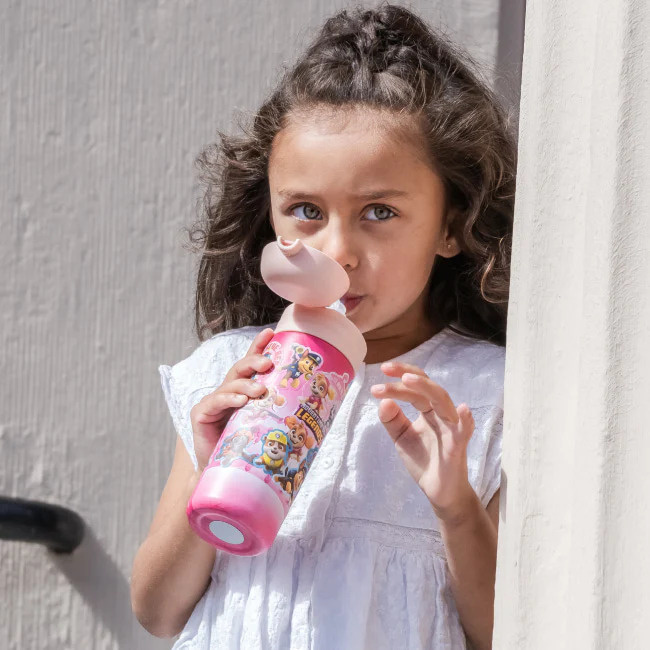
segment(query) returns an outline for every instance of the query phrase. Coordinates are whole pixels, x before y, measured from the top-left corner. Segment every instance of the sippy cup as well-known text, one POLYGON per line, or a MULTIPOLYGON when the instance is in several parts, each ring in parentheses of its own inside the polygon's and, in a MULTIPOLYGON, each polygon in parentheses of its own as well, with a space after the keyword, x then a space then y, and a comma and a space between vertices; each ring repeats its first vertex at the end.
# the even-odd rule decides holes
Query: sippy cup
POLYGON ((203 539, 219 549, 238 555, 258 555, 270 547, 318 452, 352 380, 367 351, 365 340, 357 327, 340 312, 328 307, 346 293, 349 287, 348 274, 335 260, 298 239, 291 241, 280 238, 264 247, 261 258, 261 275, 270 290, 293 303, 285 309, 263 354, 273 361, 273 370, 255 375, 256 380, 266 386, 266 394, 236 410, 230 418, 188 503, 187 514, 191 527, 203 539))

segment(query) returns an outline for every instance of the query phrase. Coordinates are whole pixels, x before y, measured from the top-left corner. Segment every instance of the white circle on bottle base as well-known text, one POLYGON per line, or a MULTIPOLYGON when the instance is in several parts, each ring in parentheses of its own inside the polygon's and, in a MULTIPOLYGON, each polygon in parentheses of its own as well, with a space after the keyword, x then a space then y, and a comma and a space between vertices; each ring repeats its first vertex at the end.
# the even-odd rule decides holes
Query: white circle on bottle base
POLYGON ((244 536, 239 529, 229 523, 221 521, 213 521, 209 524, 209 528, 212 534, 217 538, 229 544, 241 544, 244 540, 244 536))

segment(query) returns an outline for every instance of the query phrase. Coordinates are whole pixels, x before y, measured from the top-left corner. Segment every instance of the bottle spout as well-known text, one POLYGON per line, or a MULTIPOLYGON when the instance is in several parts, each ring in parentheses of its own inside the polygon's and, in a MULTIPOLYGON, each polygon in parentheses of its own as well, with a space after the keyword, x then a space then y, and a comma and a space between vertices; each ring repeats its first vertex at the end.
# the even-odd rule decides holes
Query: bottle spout
POLYGON ((272 291, 286 300, 308 307, 326 307, 344 295, 349 288, 349 279, 346 271, 332 258, 298 238, 294 240, 279 237, 274 241, 269 242, 262 251, 260 267, 262 279, 272 291))
POLYGON ((295 255, 302 250, 304 246, 303 242, 299 239, 291 240, 284 239, 282 236, 278 236, 277 240, 277 244, 279 248, 283 253, 287 257, 291 257, 295 255))

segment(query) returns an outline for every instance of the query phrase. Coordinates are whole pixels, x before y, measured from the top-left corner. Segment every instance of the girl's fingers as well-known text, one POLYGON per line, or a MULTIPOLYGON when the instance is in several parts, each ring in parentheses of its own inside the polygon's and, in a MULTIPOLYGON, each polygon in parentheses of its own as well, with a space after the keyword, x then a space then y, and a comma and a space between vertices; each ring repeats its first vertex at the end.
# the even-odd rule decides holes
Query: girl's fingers
POLYGON ((232 377, 227 376, 225 381, 232 381, 239 378, 249 378, 256 373, 263 373, 271 369, 273 363, 270 358, 258 353, 252 355, 248 355, 235 363, 232 368, 232 377))
POLYGON ((419 374, 425 376, 427 376, 425 372, 419 367, 415 365, 401 362, 386 362, 381 365, 381 369, 384 374, 394 377, 401 377, 402 374, 407 373, 419 374))
POLYGON ((402 410, 396 402, 391 399, 382 399, 379 404, 378 413, 379 419, 387 430, 392 440, 396 443, 412 424, 410 420, 406 417, 402 410))
POLYGON ((371 391, 374 396, 381 398, 390 398, 409 402, 420 411, 423 419, 441 441, 442 430, 441 426, 446 426, 450 428, 454 444, 468 442, 474 430, 474 424, 470 409, 464 404, 460 405, 458 411, 451 402, 451 410, 446 402, 441 406, 437 405, 438 393, 435 389, 439 387, 426 377, 406 373, 403 377, 405 384, 401 382, 394 382, 372 386, 371 391), (428 386, 429 382, 435 386, 428 386))
POLYGON ((427 398, 438 415, 443 419, 452 424, 458 424, 459 420, 459 415, 453 402, 445 390, 426 376, 410 373, 405 373, 402 377, 402 382, 405 386, 422 394, 427 398))
POLYGON ((238 408, 247 403, 249 399, 256 399, 262 397, 266 392, 266 386, 252 379, 237 379, 223 384, 220 388, 206 395, 196 404, 191 408, 191 419, 202 423, 215 422, 221 419, 224 410, 231 408, 238 408))
MULTIPOLYGON (((441 410, 435 407, 427 395, 418 392, 413 388, 404 386, 400 381, 384 385, 376 385, 371 387, 371 392, 377 397, 382 398, 379 407, 380 419, 395 442, 411 427, 416 431, 421 431, 417 421, 411 422, 394 400, 399 400, 409 402, 421 412, 421 416, 436 436, 438 443, 453 453, 455 449, 463 449, 473 434, 475 426, 471 410, 466 404, 462 404, 457 408, 453 407, 453 418, 449 414, 441 415, 441 410), (450 429, 451 437, 446 437, 441 427, 446 426, 450 429), (385 386, 385 390, 379 390, 380 386, 385 386)), ((417 380, 407 380, 407 384, 412 383, 419 383, 421 388, 427 380, 417 375, 417 380)))
POLYGON ((205 424, 205 423, 214 422, 226 408, 236 408, 248 400, 248 396, 244 394, 232 392, 216 392, 202 398, 191 410, 191 416, 194 421, 205 424))
POLYGON ((246 354, 243 358, 233 365, 226 375, 225 381, 232 380, 242 376, 251 376, 258 369, 245 367, 251 362, 246 360, 251 357, 263 356, 262 353, 274 334, 273 328, 266 328, 255 336, 246 354))
POLYGON ((402 382, 391 382, 386 384, 379 384, 371 386, 371 393, 378 398, 390 398, 394 400, 398 400, 410 402, 415 408, 423 413, 430 411, 432 408, 430 401, 422 393, 405 386, 402 382))
POLYGON ((245 404, 248 400, 247 396, 235 393, 212 393, 204 398, 191 408, 190 415, 191 425, 195 436, 203 437, 209 439, 215 436, 214 424, 222 419, 225 410, 239 408, 245 404))
POLYGON ((229 393, 241 394, 249 398, 254 399, 260 398, 266 393, 267 389, 265 385, 253 379, 245 378, 240 378, 223 384, 218 391, 229 393))
MULTIPOLYGON (((418 367, 400 363, 394 364, 393 368, 384 370, 382 365, 382 370, 388 375, 401 377, 402 382, 391 382, 377 386, 393 387, 417 392, 429 401, 440 417, 453 424, 458 424, 458 414, 455 405, 446 391, 438 384, 434 382, 418 367), (408 367, 418 372, 401 369, 408 367)), ((415 405, 421 412, 429 411, 431 407, 423 409, 415 405)), ((387 398, 393 395, 386 394, 387 398)))
POLYGON ((262 353, 264 349, 273 336, 275 331, 269 327, 263 330, 256 335, 253 340, 246 354, 246 356, 251 354, 262 353))

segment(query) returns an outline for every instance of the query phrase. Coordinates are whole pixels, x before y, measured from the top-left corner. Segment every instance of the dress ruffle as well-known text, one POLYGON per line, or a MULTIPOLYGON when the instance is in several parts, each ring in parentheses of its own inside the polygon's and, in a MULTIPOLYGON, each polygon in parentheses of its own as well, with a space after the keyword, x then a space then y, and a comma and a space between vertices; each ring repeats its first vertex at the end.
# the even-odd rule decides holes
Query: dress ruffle
POLYGON ((212 584, 198 604, 174 648, 180 650, 215 648, 226 650, 280 650, 310 648, 316 650, 349 649, 386 650, 395 648, 458 649, 466 647, 465 637, 448 586, 448 571, 441 540, 429 531, 391 531, 393 544, 379 543, 386 531, 374 529, 373 522, 334 520, 322 547, 315 552, 308 540, 280 535, 268 553, 253 557, 241 557, 219 554, 213 571, 212 584))

